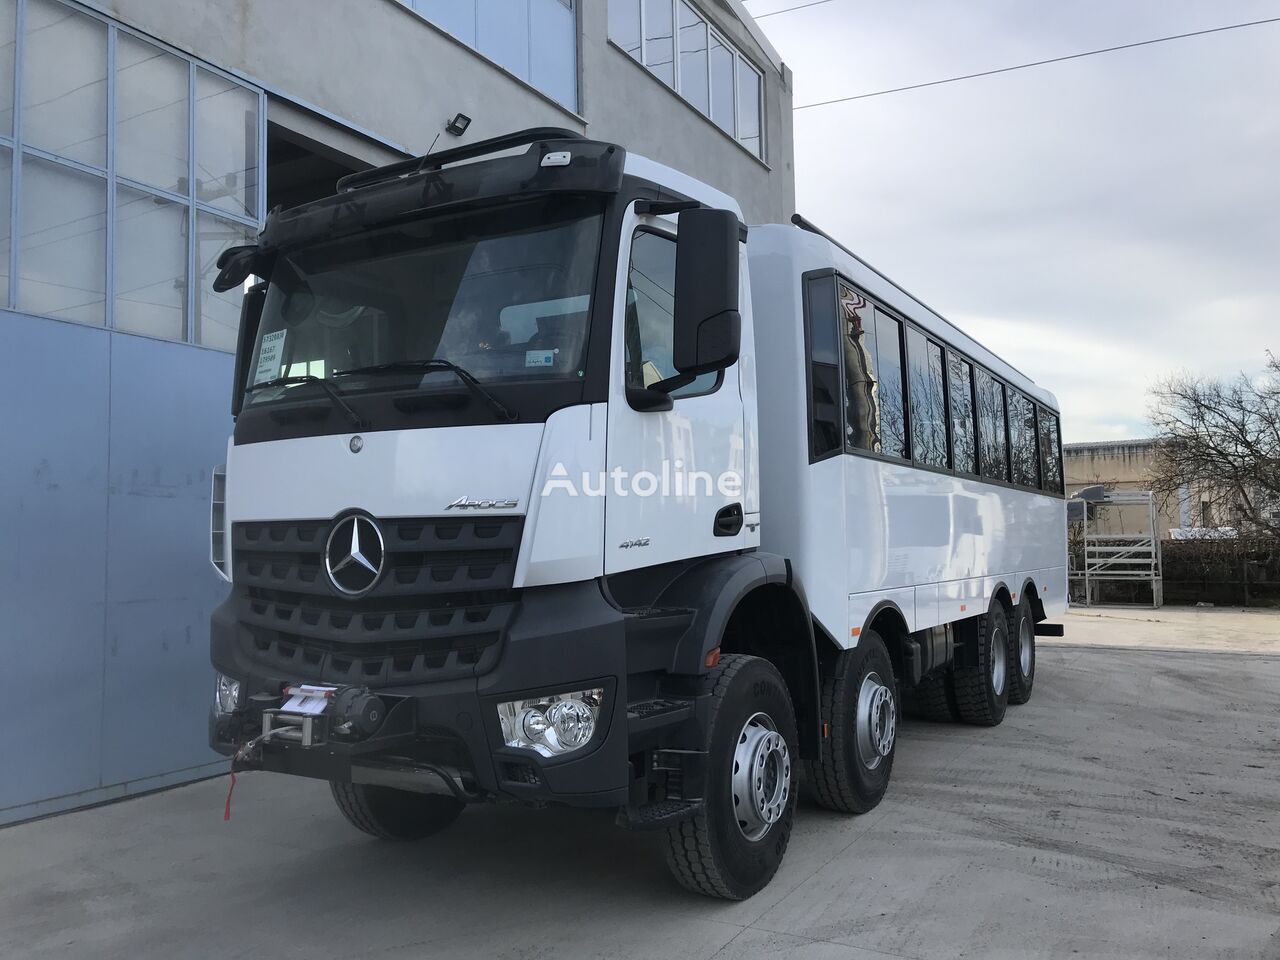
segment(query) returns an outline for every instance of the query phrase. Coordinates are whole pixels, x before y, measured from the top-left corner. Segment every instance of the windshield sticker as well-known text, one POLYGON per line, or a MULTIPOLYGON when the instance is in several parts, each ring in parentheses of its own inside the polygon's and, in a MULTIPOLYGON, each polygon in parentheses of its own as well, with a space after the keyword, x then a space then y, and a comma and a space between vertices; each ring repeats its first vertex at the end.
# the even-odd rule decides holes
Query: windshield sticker
POLYGON ((257 367, 254 376, 254 384, 260 384, 277 378, 281 368, 284 344, 287 331, 282 330, 262 335, 257 367))
POLYGON ((557 351, 553 350, 525 350, 525 368, 538 367, 552 367, 554 364, 554 356, 557 351))

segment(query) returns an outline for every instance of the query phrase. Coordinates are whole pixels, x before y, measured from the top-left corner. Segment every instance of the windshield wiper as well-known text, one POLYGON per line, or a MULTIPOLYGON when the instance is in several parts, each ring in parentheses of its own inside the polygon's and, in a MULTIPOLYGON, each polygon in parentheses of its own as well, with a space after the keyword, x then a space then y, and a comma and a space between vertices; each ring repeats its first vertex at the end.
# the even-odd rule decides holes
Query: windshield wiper
POLYGON ((335 371, 334 378, 339 376, 407 372, 427 372, 439 370, 447 370, 453 372, 464 385, 483 400, 502 419, 507 422, 514 422, 518 417, 486 388, 466 369, 446 359, 434 358, 429 360, 401 360, 335 371))
POLYGON ((245 390, 250 393, 269 388, 308 383, 319 385, 333 402, 353 424, 356 430, 364 430, 367 426, 366 421, 347 403, 338 387, 329 379, 311 375, 296 375, 281 377, 249 385, 245 390))

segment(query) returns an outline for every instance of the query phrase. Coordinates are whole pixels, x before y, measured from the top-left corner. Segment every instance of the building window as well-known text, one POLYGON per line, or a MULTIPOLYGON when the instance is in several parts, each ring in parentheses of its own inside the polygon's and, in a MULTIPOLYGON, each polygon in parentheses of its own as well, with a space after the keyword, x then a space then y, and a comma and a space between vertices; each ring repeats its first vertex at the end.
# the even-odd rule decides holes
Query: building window
POLYGON ((56 0, 0 0, 0 237, 14 241, 0 246, 0 302, 16 310, 175 341, 191 341, 234 351, 239 315, 239 293, 219 298, 208 290, 217 257, 228 244, 249 242, 261 225, 263 153, 263 93, 125 30, 112 21, 56 0), (17 108, 12 77, 15 54, 22 66, 17 108))
MULTIPOLYGON (((403 5, 416 11, 437 27, 483 55, 552 99, 572 110, 577 110, 577 24, 572 0, 400 0, 403 5)), ((638 12, 633 41, 638 43, 638 12)))
POLYGON ((653 73, 758 158, 765 156, 762 103, 763 76, 749 60, 726 40, 706 20, 688 0, 609 0, 608 23, 610 40, 647 67, 653 73))

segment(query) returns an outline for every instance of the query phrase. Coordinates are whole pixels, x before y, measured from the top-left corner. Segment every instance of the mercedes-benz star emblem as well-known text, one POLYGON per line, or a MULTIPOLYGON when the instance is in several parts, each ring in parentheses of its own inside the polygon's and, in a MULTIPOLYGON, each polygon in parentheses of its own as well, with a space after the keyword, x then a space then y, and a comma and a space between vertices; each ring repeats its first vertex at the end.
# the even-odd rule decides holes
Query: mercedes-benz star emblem
POLYGON ((344 595, 357 596, 365 593, 376 584, 384 564, 384 541, 379 527, 372 519, 362 515, 349 515, 339 520, 332 528, 325 546, 325 567, 332 585, 344 595))

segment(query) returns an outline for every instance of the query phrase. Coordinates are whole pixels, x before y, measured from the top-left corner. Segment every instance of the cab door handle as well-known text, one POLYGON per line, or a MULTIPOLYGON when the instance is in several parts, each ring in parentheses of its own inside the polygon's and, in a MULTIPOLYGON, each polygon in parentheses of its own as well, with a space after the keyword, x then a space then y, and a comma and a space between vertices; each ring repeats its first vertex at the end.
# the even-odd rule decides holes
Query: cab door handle
POLYGON ((720 537, 736 536, 742 529, 744 513, 741 503, 734 503, 720 509, 716 514, 713 526, 713 532, 715 536, 720 537))

